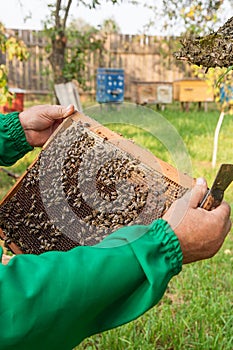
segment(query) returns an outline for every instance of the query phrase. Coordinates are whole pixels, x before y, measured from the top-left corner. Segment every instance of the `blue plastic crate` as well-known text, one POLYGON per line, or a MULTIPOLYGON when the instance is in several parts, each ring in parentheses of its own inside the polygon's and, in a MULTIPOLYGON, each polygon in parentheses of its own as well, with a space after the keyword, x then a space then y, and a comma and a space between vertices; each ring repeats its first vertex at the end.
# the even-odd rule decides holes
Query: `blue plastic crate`
POLYGON ((108 68, 98 68, 97 71, 97 82, 96 95, 96 99, 98 103, 122 103, 124 100, 124 70, 122 69, 108 68))

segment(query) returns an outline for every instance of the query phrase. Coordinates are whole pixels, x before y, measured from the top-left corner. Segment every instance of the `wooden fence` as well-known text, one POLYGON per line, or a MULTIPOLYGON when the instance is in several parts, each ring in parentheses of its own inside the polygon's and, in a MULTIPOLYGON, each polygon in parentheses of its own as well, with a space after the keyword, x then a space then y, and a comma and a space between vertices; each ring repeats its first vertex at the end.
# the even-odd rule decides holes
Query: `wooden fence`
MULTIPOLYGON (((91 54, 89 55, 87 69, 87 76, 90 80, 90 85, 93 92, 95 92, 96 78, 96 73, 100 60, 103 67, 124 69, 125 75, 125 97, 133 100, 135 93, 135 81, 154 82, 172 82, 185 76, 189 75, 189 66, 176 61, 172 56, 176 42, 175 38, 169 38, 139 35, 134 35, 108 34, 105 46, 105 54, 101 53, 101 59, 91 54)), ((10 30, 23 40, 29 49, 30 56, 27 62, 6 62, 9 70, 9 86, 20 88, 32 93, 47 94, 53 90, 53 82, 50 65, 46 51, 47 40, 40 31, 24 30, 10 30)))

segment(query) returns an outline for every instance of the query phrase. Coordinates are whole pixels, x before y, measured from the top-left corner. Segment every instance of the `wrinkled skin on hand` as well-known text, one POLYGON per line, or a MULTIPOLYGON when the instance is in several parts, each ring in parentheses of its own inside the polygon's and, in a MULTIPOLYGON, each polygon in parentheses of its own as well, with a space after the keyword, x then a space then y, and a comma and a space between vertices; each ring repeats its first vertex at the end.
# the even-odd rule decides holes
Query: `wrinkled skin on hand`
POLYGON ((19 118, 29 144, 34 147, 39 146, 43 146, 44 144, 55 130, 62 122, 67 117, 74 113, 74 106, 70 105, 66 107, 58 105, 38 105, 30 108, 24 111, 19 114, 19 118))
POLYGON ((222 202, 220 206, 215 209, 208 211, 198 206, 207 191, 207 185, 204 179, 198 178, 196 184, 193 189, 178 200, 172 205, 163 217, 170 225, 179 239, 183 255, 183 264, 185 264, 212 257, 218 252, 231 228, 230 213, 230 207, 226 202, 222 202))

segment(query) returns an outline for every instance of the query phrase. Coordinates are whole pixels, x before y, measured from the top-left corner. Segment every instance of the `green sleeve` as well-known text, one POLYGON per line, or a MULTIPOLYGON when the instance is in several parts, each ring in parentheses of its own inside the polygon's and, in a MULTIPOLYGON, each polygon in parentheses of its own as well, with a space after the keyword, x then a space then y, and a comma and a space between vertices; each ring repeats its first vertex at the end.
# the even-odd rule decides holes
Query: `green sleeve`
POLYGON ((89 247, 78 247, 66 252, 48 252, 38 256, 32 255, 19 255, 15 257, 5 266, 0 264, 0 340, 1 348, 5 350, 25 350, 29 349, 70 350, 84 339, 89 336, 134 320, 156 304, 162 297, 171 278, 180 272, 182 265, 182 254, 178 240, 174 233, 166 222, 161 219, 153 222, 150 226, 134 226, 122 228, 109 236, 98 245, 89 247))
POLYGON ((26 139, 25 134, 18 117, 19 113, 17 112, 6 114, 0 114, 0 165, 9 166, 15 163, 19 159, 25 155, 25 154, 33 149, 33 147, 29 145, 26 139))

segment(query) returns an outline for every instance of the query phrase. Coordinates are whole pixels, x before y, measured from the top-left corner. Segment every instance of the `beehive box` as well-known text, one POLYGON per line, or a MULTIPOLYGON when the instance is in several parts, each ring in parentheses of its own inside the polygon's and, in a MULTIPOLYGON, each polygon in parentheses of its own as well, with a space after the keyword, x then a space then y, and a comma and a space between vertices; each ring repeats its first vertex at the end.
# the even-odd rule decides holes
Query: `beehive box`
POLYGON ((167 104, 172 103, 172 92, 173 86, 172 88, 172 83, 164 82, 142 82, 136 81, 135 83, 134 81, 135 89, 134 98, 136 103, 141 105, 148 104, 167 104))
POLYGON ((181 80, 178 80, 173 82, 173 97, 175 101, 186 102, 209 102, 214 101, 214 95, 213 91, 204 80, 196 79, 185 79, 181 80))
POLYGON ((96 98, 97 102, 102 103, 122 103, 124 100, 124 70, 122 69, 110 68, 98 68, 97 72, 96 91, 96 98))
POLYGON ((54 250, 60 250, 65 251, 79 245, 93 245, 99 242, 110 233, 123 226, 137 224, 148 224, 163 215, 174 201, 185 193, 192 185, 192 179, 188 176, 181 173, 168 164, 157 158, 149 152, 111 131, 89 117, 76 112, 71 118, 65 120, 48 141, 35 161, 1 202, 0 209, 0 235, 15 254, 26 253, 40 254, 45 251, 54 250))
POLYGON ((0 112, 2 113, 6 113, 16 111, 23 111, 24 107, 24 100, 25 90, 14 88, 10 88, 9 91, 12 95, 13 99, 12 99, 11 103, 7 103, 4 105, 0 106, 0 112))

